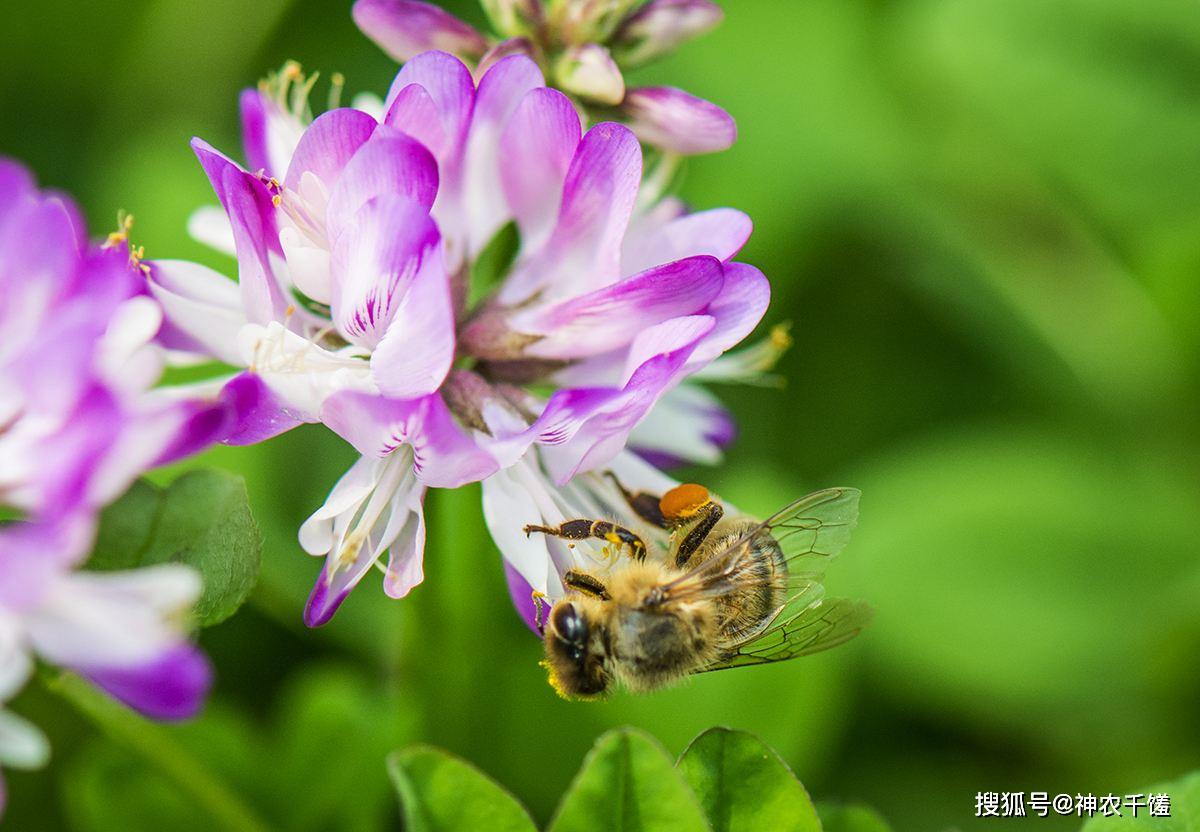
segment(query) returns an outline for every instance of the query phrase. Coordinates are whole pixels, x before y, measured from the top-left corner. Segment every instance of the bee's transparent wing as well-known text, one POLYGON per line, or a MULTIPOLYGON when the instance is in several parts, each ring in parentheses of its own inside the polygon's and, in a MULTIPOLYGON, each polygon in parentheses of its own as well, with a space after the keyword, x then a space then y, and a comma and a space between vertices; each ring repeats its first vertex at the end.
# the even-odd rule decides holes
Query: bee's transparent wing
POLYGON ((782 549, 791 575, 816 578, 823 574, 829 561, 845 548, 857 523, 859 501, 861 493, 858 489, 841 487, 822 490, 799 499, 765 520, 758 529, 753 530, 749 534, 757 534, 765 531, 771 534, 782 549))
POLYGON ((807 655, 838 646, 856 636, 870 620, 873 610, 865 602, 843 598, 817 599, 798 611, 789 613, 786 606, 770 625, 760 635, 745 642, 731 655, 704 668, 698 672, 776 662, 807 655))
POLYGON ((780 546, 787 564, 790 604, 803 596, 806 602, 819 596, 819 582, 830 560, 846 546, 857 521, 860 492, 852 488, 830 488, 802 497, 731 541, 725 548, 664 587, 664 597, 678 600, 691 596, 715 596, 731 591, 746 569, 753 568, 753 544, 764 534, 769 534, 780 546))

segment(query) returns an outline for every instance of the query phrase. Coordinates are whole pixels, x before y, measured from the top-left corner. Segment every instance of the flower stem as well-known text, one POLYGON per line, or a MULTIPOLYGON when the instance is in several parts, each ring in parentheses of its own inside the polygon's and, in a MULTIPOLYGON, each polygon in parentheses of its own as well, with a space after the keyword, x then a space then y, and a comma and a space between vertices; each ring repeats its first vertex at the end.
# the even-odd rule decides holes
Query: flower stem
POLYGON ((241 832, 266 832, 267 826, 223 781, 180 745, 163 727, 144 718, 102 693, 77 674, 44 670, 41 676, 47 688, 68 702, 112 739, 143 757, 199 804, 225 829, 241 832))

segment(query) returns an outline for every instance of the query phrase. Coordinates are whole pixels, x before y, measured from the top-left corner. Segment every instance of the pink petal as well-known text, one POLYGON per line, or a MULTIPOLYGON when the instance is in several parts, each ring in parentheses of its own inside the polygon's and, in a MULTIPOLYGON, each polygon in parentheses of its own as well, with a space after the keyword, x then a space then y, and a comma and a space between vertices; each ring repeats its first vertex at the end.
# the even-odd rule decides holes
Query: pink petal
POLYGON ((287 407, 267 386, 258 374, 246 372, 236 376, 223 387, 220 396, 233 413, 232 423, 220 441, 224 444, 236 446, 255 444, 274 437, 310 420, 287 407))
POLYGON ((304 131, 304 125, 296 118, 282 109, 278 102, 258 89, 247 89, 242 92, 240 99, 243 143, 247 164, 252 172, 264 171, 267 175, 282 177, 286 171, 297 144, 304 131))
POLYGON ((549 236, 561 205, 563 188, 569 168, 581 138, 580 120, 574 106, 566 96, 555 90, 544 88, 532 91, 524 97, 508 122, 500 138, 500 153, 504 163, 500 168, 503 190, 520 229, 522 249, 535 252, 549 236))
POLYGON ((244 313, 250 322, 264 324, 270 321, 284 319, 288 305, 271 265, 269 256, 271 252, 281 253, 270 195, 262 183, 201 140, 193 138, 192 147, 204 168, 231 222, 239 267, 239 283, 244 313))
POLYGON ((405 62, 428 50, 442 50, 468 58, 479 58, 487 48, 486 40, 474 28, 433 4, 411 0, 357 0, 352 9, 353 19, 360 29, 392 58, 398 62, 405 62))
POLYGON ((78 668, 84 676, 88 677, 100 687, 132 708, 153 719, 173 721, 191 718, 198 713, 204 702, 212 682, 212 667, 204 655, 192 645, 181 644, 173 649, 144 664, 126 667, 78 668))
POLYGON ((286 173, 284 184, 290 191, 299 190, 302 174, 311 173, 328 188, 332 188, 337 179, 356 152, 365 144, 377 127, 377 122, 369 115, 354 108, 342 108, 328 111, 317 117, 307 129, 297 145, 286 173))
POLYGON ((631 351, 640 361, 622 388, 585 388, 562 390, 552 396, 541 415, 530 429, 535 441, 548 446, 541 450, 548 468, 558 483, 563 484, 581 470, 591 470, 613 459, 624 447, 630 432, 661 396, 682 378, 688 360, 696 346, 713 328, 715 321, 709 316, 691 316, 668 321, 646 330, 636 339, 631 351))
POLYGON ((559 216, 552 235, 542 250, 520 265, 501 290, 501 302, 515 304, 544 289, 555 298, 569 297, 613 283, 619 275, 620 245, 630 219, 640 182, 642 167, 641 150, 634 135, 624 126, 603 122, 591 128, 580 142, 567 174, 559 216))
POLYGON ((678 154, 691 155, 703 154, 725 150, 733 144, 737 136, 736 124, 728 113, 716 105, 674 87, 646 87, 629 89, 620 107, 631 130, 644 142, 678 154))
POLYGON ((463 185, 462 208, 466 215, 466 234, 469 255, 473 256, 483 249, 495 233, 512 216, 501 182, 501 167, 513 167, 514 161, 500 157, 499 146, 501 130, 520 102, 528 93, 545 85, 542 73, 534 62, 524 55, 513 55, 498 62, 485 74, 479 84, 463 161, 463 185))
POLYGON ((725 264, 725 282, 720 294, 708 307, 706 313, 716 318, 717 323, 713 330, 696 349, 689 362, 693 366, 710 361, 745 339, 755 328, 765 313, 770 301, 770 284, 762 272, 752 266, 737 262, 725 264))
POLYGON ((737 254, 752 232, 752 221, 744 213, 728 208, 718 208, 685 215, 669 221, 643 235, 635 236, 633 227, 626 238, 622 258, 622 271, 628 275, 655 265, 694 255, 710 255, 724 262, 737 254))
MULTIPOLYGON (((425 108, 411 109, 411 105, 393 112, 392 105, 403 90, 412 85, 417 85, 423 88, 436 109, 438 124, 444 137, 444 145, 440 152, 435 151, 440 163, 449 163, 453 167, 471 117, 475 93, 475 85, 470 72, 458 58, 444 52, 425 52, 412 59, 399 71, 390 88, 385 103, 388 110, 385 123, 419 138, 425 138, 432 129, 423 122, 429 116, 425 108), (410 120, 418 116, 423 120, 417 124, 410 120)), ((440 172, 444 181, 448 171, 444 169, 440 172)))
POLYGON ((458 427, 440 395, 435 394, 418 399, 401 400, 352 391, 342 391, 331 396, 322 408, 322 421, 365 455, 388 456, 407 444, 413 448, 413 470, 419 481, 431 487, 452 488, 483 479, 497 469, 496 461, 458 427))
POLYGON ((405 197, 428 213, 436 197, 438 186, 437 163, 425 146, 407 135, 389 127, 380 127, 346 164, 331 192, 326 212, 328 235, 335 243, 340 233, 362 207, 375 196, 395 194, 405 197))
MULTIPOLYGON (((444 358, 447 371, 453 350, 452 312, 448 309, 449 285, 442 263, 441 240, 433 221, 421 206, 400 196, 388 195, 375 198, 361 209, 335 243, 332 259, 333 285, 332 317, 340 333, 352 342, 368 348, 377 347, 394 320, 400 326, 420 327, 435 340, 425 345, 413 345, 425 356, 435 354, 444 358), (419 294, 414 300, 428 301, 429 305, 420 309, 404 303, 408 293, 419 285, 419 294), (447 300, 437 303, 438 286, 444 286, 442 293, 447 300), (434 323, 426 327, 425 315, 430 316, 434 323), (401 308, 407 313, 403 319, 396 317, 401 308)), ((392 368, 391 373, 401 373, 404 368, 392 368)))
POLYGON ((394 127, 412 136, 423 144, 439 159, 444 158, 452 149, 439 109, 430 94, 420 84, 409 84, 397 93, 384 118, 384 124, 394 127))
POLYGON ((545 358, 571 359, 600 354, 627 344, 647 328, 667 320, 701 311, 718 296, 724 283, 722 264, 713 257, 700 256, 688 258, 651 269, 610 286, 553 306, 534 309, 514 316, 510 324, 520 332, 544 336, 526 350, 529 354, 545 358))

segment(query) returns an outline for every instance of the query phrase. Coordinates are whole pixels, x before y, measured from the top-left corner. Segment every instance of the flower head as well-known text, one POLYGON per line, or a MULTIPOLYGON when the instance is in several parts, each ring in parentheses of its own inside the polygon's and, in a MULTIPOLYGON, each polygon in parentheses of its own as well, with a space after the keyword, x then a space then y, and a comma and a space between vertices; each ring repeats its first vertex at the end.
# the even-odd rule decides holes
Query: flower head
POLYGON ((428 50, 442 50, 474 65, 480 75, 501 59, 514 54, 527 55, 541 67, 550 82, 599 118, 617 119, 627 124, 642 141, 671 153, 687 155, 714 152, 728 148, 736 138, 736 126, 725 110, 675 87, 626 87, 622 70, 635 68, 674 51, 677 46, 710 30, 723 19, 722 9, 710 0, 539 0, 481 0, 497 36, 489 37, 435 5, 417 0, 357 0, 353 12, 358 27, 394 59, 403 63, 428 50))
POLYGON ((702 373, 753 329, 767 308, 770 289, 760 271, 732 260, 750 233, 750 219, 731 208, 695 213, 662 195, 654 171, 643 185, 642 147, 628 126, 604 121, 585 131, 575 107, 563 93, 546 87, 542 70, 521 53, 495 61, 477 82, 466 65, 448 53, 420 53, 404 65, 378 108, 339 108, 308 121, 301 108, 242 107, 248 136, 247 147, 290 147, 290 157, 263 156, 274 168, 250 172, 197 139, 193 144, 224 210, 203 215, 203 237, 229 243, 238 261, 239 285, 195 264, 161 260, 149 264, 149 288, 167 311, 179 348, 189 347, 246 369, 225 387, 241 416, 227 442, 257 441, 304 421, 321 421, 363 454, 301 530, 303 548, 327 559, 305 613, 308 624, 322 624, 373 566, 383 569, 385 591, 400 598, 422 579, 424 489, 487 479, 532 454, 559 485, 610 464, 629 443, 650 454, 712 461, 733 435, 728 416, 709 394, 683 382, 702 373), (477 261, 509 226, 520 236, 517 252, 494 286, 471 285, 477 261), (651 414, 662 401, 675 425, 655 425, 651 414))

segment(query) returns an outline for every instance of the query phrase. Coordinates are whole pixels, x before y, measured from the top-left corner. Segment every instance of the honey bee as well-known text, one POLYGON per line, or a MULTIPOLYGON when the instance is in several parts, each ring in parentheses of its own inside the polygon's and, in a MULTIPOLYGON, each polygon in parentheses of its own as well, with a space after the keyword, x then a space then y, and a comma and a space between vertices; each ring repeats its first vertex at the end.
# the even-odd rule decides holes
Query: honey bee
POLYGON ((569 569, 562 578, 568 592, 551 607, 547 621, 537 620, 545 641, 545 662, 551 686, 566 699, 592 699, 605 695, 615 683, 633 692, 648 692, 701 672, 785 660, 837 646, 858 634, 872 615, 865 602, 825 597, 821 580, 827 562, 845 546, 857 519, 859 491, 849 488, 824 489, 797 500, 764 521, 726 511, 702 485, 682 484, 659 496, 644 492, 630 493, 612 473, 608 473, 624 499, 662 545, 650 546, 638 533, 606 520, 571 519, 555 527, 526 525, 525 534, 542 533, 573 541, 596 539, 628 550, 630 557, 604 577, 582 569, 569 569))

